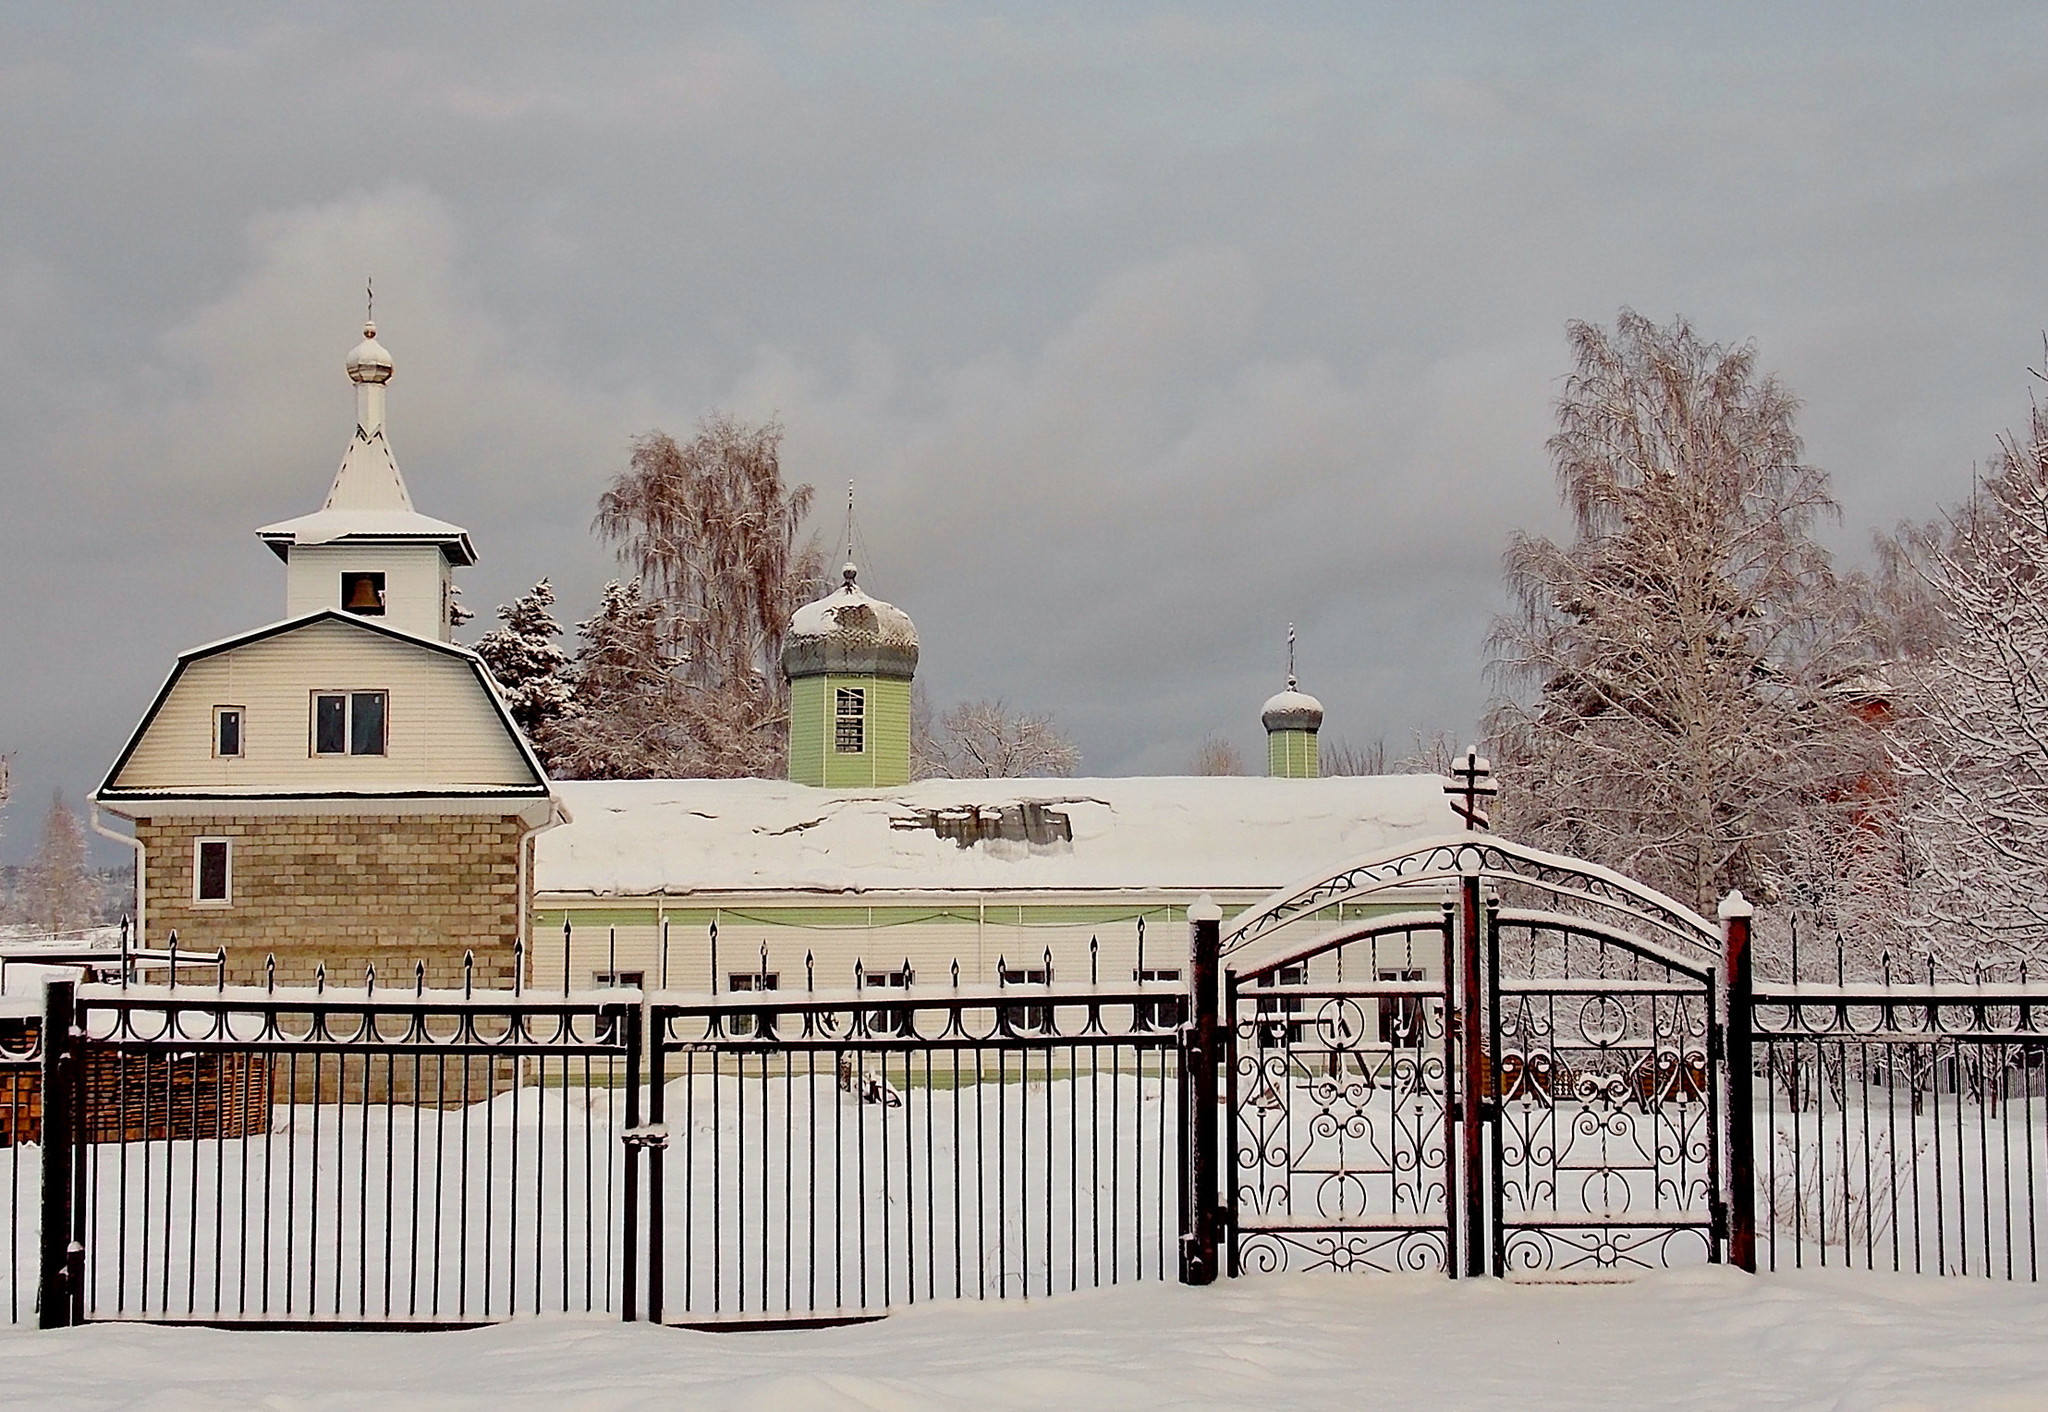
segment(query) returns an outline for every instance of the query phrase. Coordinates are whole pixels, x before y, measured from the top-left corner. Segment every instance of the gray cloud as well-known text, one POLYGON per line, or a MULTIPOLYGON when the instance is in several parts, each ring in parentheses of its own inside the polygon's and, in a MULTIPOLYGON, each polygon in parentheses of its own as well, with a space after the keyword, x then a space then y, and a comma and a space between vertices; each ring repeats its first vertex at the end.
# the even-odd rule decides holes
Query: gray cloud
POLYGON ((1556 521, 1542 445, 1568 318, 1685 311, 1714 337, 1750 338, 1807 401, 1804 429, 1846 506, 1839 546, 1958 492, 1998 429, 2020 418, 2043 323, 2037 238, 2048 210, 2048 18, 2029 6, 1724 8, 1649 16, 1632 6, 1327 7, 495 7, 487 25, 466 9, 368 4, 148 9, 112 28, 61 5, 10 7, 0 40, 0 722, 22 792, 0 852, 24 850, 43 791, 93 784, 178 649, 274 615, 282 584, 250 528, 315 504, 343 444, 351 402, 340 371, 368 270, 394 355, 393 440, 423 509, 469 526, 484 555, 467 595, 482 610, 551 572, 580 611, 610 568, 585 530, 596 492, 636 432, 724 405, 785 418, 790 469, 820 486, 830 536, 844 479, 859 480, 872 585, 918 617, 937 695, 996 694, 1060 712, 1099 771, 1174 770, 1212 729, 1255 747, 1257 705, 1278 677, 1284 623, 1302 623, 1304 675, 1348 737, 1471 727, 1481 700, 1480 649, 1506 532, 1556 521))

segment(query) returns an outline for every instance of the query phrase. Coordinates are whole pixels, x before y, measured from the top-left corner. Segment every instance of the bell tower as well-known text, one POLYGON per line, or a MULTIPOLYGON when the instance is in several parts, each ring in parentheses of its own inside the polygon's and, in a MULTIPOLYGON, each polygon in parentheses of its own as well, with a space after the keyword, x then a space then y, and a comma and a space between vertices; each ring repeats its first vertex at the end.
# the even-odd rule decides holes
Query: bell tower
POLYGON ((386 397, 394 366, 389 353, 378 341, 376 324, 365 321, 362 340, 345 365, 356 394, 356 427, 321 509, 316 512, 258 529, 257 534, 287 565, 287 618, 337 608, 425 638, 451 642, 453 628, 469 614, 458 605, 452 571, 475 562, 475 552, 464 529, 417 513, 386 437, 386 397))

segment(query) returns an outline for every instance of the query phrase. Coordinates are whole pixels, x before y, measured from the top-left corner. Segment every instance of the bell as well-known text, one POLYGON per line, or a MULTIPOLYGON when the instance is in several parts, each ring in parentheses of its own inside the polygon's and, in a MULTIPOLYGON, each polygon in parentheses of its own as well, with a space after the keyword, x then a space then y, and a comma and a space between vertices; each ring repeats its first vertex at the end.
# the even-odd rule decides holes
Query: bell
POLYGON ((353 579, 348 600, 344 606, 349 612, 375 612, 384 608, 382 597, 373 579, 366 575, 353 579))

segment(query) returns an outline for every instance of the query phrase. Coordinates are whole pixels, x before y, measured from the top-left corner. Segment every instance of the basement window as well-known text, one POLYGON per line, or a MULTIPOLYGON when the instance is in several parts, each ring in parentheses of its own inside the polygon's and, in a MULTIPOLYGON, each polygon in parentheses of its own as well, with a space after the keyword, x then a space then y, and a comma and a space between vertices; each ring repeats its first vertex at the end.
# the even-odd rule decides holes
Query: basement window
POLYGON ((836 754, 859 754, 865 751, 865 688, 838 688, 836 693, 834 745, 836 754))
POLYGON ((231 840, 224 838, 200 838, 195 841, 193 901, 197 904, 224 906, 230 904, 232 879, 231 840))
POLYGON ((382 691, 320 692, 313 695, 312 716, 313 753, 319 756, 383 756, 387 752, 388 693, 382 691))
POLYGON ((222 758, 238 758, 244 754, 244 708, 237 706, 216 706, 214 710, 214 756, 222 758))
POLYGON ((341 605, 346 612, 362 616, 382 616, 386 614, 385 574, 381 572, 353 571, 341 574, 341 605))

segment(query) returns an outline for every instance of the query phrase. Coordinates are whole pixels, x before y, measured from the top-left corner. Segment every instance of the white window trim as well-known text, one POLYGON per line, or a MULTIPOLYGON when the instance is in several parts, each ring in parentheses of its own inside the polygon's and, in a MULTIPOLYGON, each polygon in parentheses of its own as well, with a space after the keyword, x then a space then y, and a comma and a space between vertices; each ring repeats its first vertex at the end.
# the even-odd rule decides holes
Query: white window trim
POLYGON ((385 760, 391 757, 392 713, 392 693, 389 688, 350 688, 330 687, 310 690, 308 700, 308 740, 309 758, 317 760, 385 760), (354 719, 353 696, 378 693, 384 697, 384 750, 378 753, 357 755, 354 751, 354 719), (318 699, 330 696, 340 696, 343 700, 344 749, 339 752, 323 752, 318 749, 318 699))
POLYGON ((225 909, 233 906, 235 863, 234 839, 222 836, 203 836, 194 839, 192 857, 192 905, 196 907, 225 909), (203 846, 210 843, 218 843, 224 846, 225 864, 225 898, 203 898, 200 894, 201 866, 200 862, 203 846))
POLYGON ((833 723, 833 754, 854 756, 867 754, 868 691, 863 687, 836 687, 835 691, 833 723), (859 749, 847 749, 840 744, 840 728, 844 722, 856 725, 860 738, 859 749), (859 706, 857 711, 849 712, 844 709, 849 697, 859 706))
POLYGON ((219 759, 246 759, 248 748, 248 713, 246 707, 230 704, 217 704, 212 710, 212 736, 211 745, 213 757, 219 759), (220 750, 220 722, 222 715, 229 712, 237 713, 240 718, 238 732, 241 749, 233 754, 226 754, 220 750))

